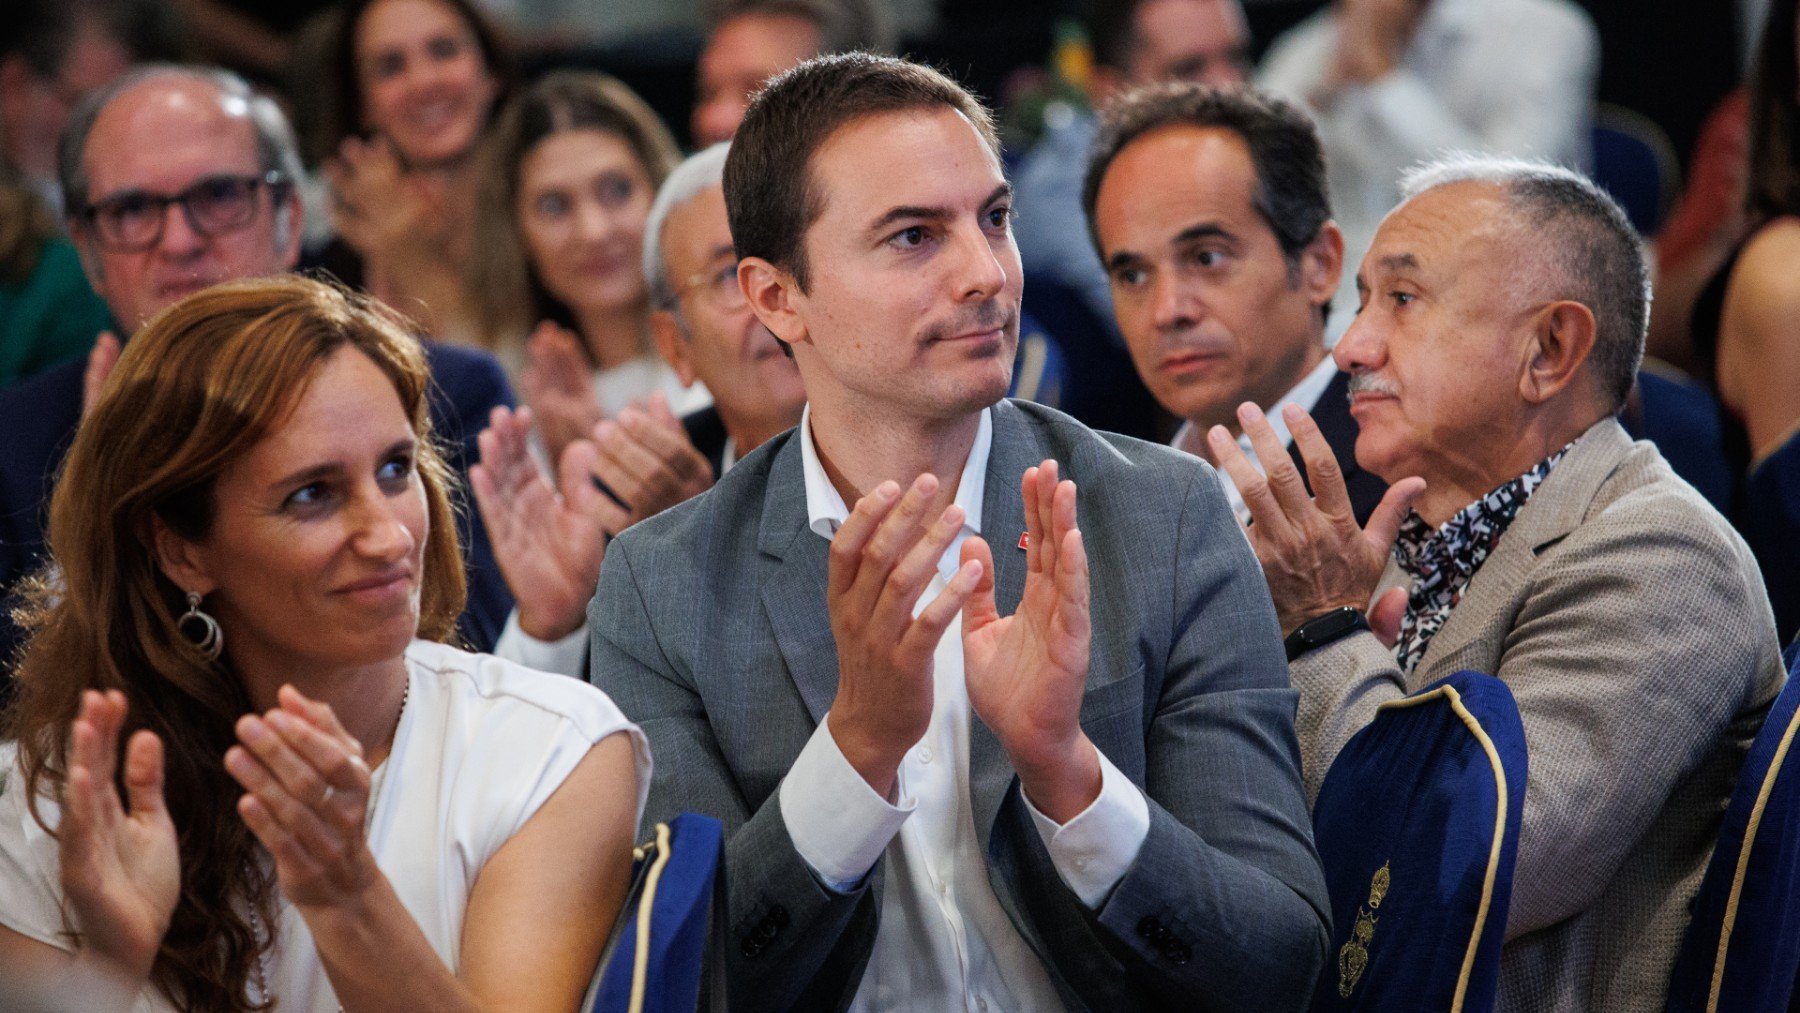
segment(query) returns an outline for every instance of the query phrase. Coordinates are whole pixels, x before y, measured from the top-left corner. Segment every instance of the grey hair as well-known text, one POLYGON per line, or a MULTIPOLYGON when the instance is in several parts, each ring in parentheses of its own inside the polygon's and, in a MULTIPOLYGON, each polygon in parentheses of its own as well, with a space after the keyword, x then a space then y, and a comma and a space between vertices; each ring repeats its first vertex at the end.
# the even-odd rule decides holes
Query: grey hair
POLYGON ((1604 189, 1579 171, 1546 162, 1458 153, 1412 167, 1403 174, 1400 188, 1404 200, 1438 187, 1459 182, 1484 182, 1500 187, 1506 205, 1523 219, 1537 239, 1551 250, 1560 278, 1558 296, 1585 304, 1596 317, 1596 340, 1590 359, 1614 411, 1625 405, 1643 358, 1652 293, 1652 282, 1643 243, 1621 207, 1604 189))
POLYGON ((644 273, 653 307, 668 310, 676 309, 678 298, 663 253, 663 230, 672 211, 689 203, 709 188, 722 186, 722 177, 731 142, 719 142, 685 159, 667 177, 658 191, 648 215, 642 247, 644 273))
MULTIPOLYGON (((103 109, 119 96, 145 82, 165 77, 195 80, 212 85, 219 91, 222 104, 241 100, 255 133, 260 168, 265 172, 278 172, 289 187, 297 186, 305 178, 293 130, 278 105, 268 97, 257 94, 241 76, 221 68, 155 62, 137 67, 84 97, 73 110, 59 140, 57 155, 58 178, 68 215, 77 216, 89 207, 89 180, 84 161, 85 149, 94 125, 103 109)), ((276 216, 278 245, 287 245, 283 216, 276 216)))

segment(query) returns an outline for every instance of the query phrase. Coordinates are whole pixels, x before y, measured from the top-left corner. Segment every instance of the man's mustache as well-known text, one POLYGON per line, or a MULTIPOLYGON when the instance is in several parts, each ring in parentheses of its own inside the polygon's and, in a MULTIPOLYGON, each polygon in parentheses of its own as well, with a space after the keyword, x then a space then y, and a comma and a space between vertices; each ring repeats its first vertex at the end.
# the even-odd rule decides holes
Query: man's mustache
POLYGON ((1399 386, 1389 378, 1373 373, 1352 374, 1348 384, 1348 394, 1352 397, 1364 393, 1399 397, 1400 392, 1399 386))

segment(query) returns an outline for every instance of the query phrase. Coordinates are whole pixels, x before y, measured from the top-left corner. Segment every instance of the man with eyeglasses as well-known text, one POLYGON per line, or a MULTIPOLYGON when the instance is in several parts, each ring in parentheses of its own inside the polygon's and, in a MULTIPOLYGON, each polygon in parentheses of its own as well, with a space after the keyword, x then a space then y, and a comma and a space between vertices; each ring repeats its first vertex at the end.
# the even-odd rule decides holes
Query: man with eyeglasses
MULTIPOLYGON (((149 64, 86 97, 71 116, 59 145, 58 168, 70 230, 90 284, 107 305, 119 336, 126 339, 148 320, 184 297, 223 281, 288 273, 298 261, 303 210, 295 187, 302 171, 291 130, 277 107, 228 71, 149 64)), ((86 361, 74 360, 0 392, 0 658, 9 658, 19 638, 7 607, 19 579, 44 565, 43 523, 56 472, 87 402, 97 395, 119 353, 120 340, 103 334, 86 361)), ((462 451, 451 456, 460 470, 474 454, 474 428, 495 407, 514 403, 498 363, 484 353, 426 342, 436 388, 431 404, 435 429, 462 451)), ((469 564, 469 602, 460 629, 478 647, 492 645, 512 603, 478 522, 462 533, 469 564)))
POLYGON ((483 465, 472 478, 477 500, 519 605, 495 652, 539 670, 582 675, 589 647, 585 610, 594 589, 607 540, 628 525, 701 491, 762 443, 797 424, 806 400, 796 365, 751 310, 737 281, 737 262, 724 204, 722 177, 729 143, 718 143, 686 159, 662 184, 646 222, 643 261, 654 310, 650 323, 660 352, 686 385, 701 381, 713 396, 713 405, 682 418, 683 433, 623 417, 612 440, 595 442, 591 467, 564 466, 561 498, 528 458, 522 423, 503 417, 483 438, 483 465), (697 452, 712 468, 702 483, 680 481, 680 460, 697 452), (597 474, 630 510, 604 499, 585 484, 586 472, 597 474))

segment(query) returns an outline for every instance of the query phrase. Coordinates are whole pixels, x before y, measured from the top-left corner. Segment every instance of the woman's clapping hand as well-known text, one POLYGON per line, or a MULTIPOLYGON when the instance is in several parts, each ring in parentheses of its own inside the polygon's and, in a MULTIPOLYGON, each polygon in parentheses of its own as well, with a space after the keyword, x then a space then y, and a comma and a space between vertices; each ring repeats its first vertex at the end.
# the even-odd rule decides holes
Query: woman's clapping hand
POLYGON ((154 733, 141 729, 132 736, 123 755, 126 798, 122 801, 116 786, 119 738, 128 710, 123 693, 86 691, 71 729, 64 803, 58 834, 61 883, 82 936, 82 948, 134 982, 146 979, 170 922, 180 892, 180 866, 176 832, 163 799, 163 744, 154 733))

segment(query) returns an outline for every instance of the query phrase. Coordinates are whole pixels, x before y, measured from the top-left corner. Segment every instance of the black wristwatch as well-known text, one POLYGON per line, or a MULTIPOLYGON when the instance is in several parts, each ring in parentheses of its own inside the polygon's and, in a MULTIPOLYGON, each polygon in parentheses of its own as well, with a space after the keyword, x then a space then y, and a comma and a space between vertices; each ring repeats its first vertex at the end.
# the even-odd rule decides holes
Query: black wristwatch
POLYGON ((1324 646, 1355 632, 1370 630, 1369 623, 1362 612, 1346 605, 1302 623, 1284 642, 1287 658, 1291 662, 1311 650, 1324 646))

